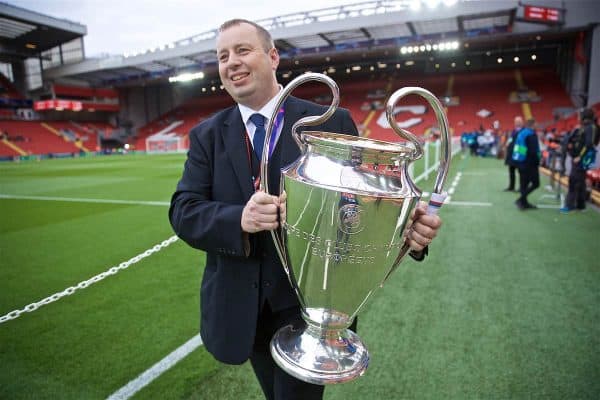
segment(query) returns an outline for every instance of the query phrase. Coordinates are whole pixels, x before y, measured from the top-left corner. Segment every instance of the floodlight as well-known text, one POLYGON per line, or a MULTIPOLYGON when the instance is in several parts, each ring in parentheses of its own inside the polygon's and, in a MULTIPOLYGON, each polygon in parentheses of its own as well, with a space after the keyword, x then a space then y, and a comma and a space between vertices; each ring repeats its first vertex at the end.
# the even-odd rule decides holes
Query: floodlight
POLYGON ((169 82, 173 83, 174 82, 187 82, 193 80, 200 79, 204 78, 204 73, 202 72, 198 72, 196 73, 185 73, 175 76, 169 77, 169 82))

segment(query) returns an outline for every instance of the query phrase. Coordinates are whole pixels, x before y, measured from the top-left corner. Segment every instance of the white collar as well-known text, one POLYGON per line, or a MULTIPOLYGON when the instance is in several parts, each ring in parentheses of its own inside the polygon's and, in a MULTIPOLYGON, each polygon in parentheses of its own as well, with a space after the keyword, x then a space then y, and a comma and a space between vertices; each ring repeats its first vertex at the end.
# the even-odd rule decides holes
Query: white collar
POLYGON ((273 114, 274 109, 278 98, 278 95, 281 91, 283 89, 281 85, 279 85, 279 92, 266 104, 259 110, 254 110, 242 104, 238 103, 238 107, 240 111, 244 124, 248 124, 247 123, 251 115, 258 113, 265 117, 267 121, 273 114))

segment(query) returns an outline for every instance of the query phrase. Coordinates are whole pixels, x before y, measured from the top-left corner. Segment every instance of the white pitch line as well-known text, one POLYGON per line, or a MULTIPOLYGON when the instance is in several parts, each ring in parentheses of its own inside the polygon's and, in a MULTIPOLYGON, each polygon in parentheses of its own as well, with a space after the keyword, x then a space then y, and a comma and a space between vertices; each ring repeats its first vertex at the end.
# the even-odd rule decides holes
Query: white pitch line
POLYGON ((557 209, 557 210, 561 208, 561 206, 559 205, 549 205, 537 204, 537 207, 541 209, 557 209))
MULTIPOLYGON (((160 361, 123 387, 111 395, 107 400, 121 400, 128 399, 178 362, 203 344, 199 334, 189 340, 160 361)), ((170 202, 119 200, 109 199, 76 198, 64 197, 34 196, 0 194, 0 199, 16 199, 29 200, 52 201, 116 204, 144 205, 157 206, 168 206, 170 202)))
POLYGON ((0 194, 0 199, 9 199, 32 200, 51 201, 74 202, 100 203, 111 204, 147 205, 154 206, 169 206, 170 202, 150 201, 119 200, 117 199, 105 199, 83 198, 60 197, 40 196, 14 195, 0 194))
POLYGON ((197 334, 185 343, 130 382, 107 398, 107 400, 123 400, 128 399, 151 382, 173 366, 178 362, 203 344, 202 340, 199 334, 197 334))

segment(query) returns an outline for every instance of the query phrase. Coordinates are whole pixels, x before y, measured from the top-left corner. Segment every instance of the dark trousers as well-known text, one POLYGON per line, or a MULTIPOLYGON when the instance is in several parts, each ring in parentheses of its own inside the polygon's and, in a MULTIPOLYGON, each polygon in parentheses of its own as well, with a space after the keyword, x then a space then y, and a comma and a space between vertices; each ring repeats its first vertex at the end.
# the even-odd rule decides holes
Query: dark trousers
POLYGON ((302 320, 299 307, 273 312, 266 301, 264 307, 259 316, 255 341, 253 350, 250 360, 253 369, 267 400, 319 400, 323 398, 324 386, 306 383, 287 374, 272 359, 269 346, 273 336, 278 329, 289 324, 300 327, 304 327, 306 323, 302 320))
POLYGON ((512 165, 508 165, 509 177, 509 184, 507 188, 509 190, 514 190, 515 188, 515 183, 516 167, 512 165))
POLYGON ((519 168, 520 192, 520 196, 518 200, 523 206, 528 204, 527 196, 532 192, 539 187, 540 180, 539 179, 539 173, 538 166, 525 166, 519 168))
POLYGON ((569 182, 568 193, 566 198, 566 202, 565 206, 570 209, 585 209, 586 195, 586 171, 582 169, 575 165, 573 165, 569 178, 569 182))

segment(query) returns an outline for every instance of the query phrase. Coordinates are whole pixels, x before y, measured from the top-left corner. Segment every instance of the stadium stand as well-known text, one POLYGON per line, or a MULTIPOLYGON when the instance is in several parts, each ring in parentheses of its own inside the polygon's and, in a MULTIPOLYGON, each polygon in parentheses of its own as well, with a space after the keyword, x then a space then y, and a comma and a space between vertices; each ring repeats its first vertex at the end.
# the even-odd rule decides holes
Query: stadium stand
MULTIPOLYGON (((480 128, 490 129, 495 121, 499 121, 501 127, 510 128, 515 115, 523 115, 523 102, 511 102, 511 95, 519 91, 519 83, 516 77, 519 70, 513 69, 472 73, 443 74, 430 76, 410 75, 373 74, 353 80, 346 79, 339 81, 341 99, 340 105, 350 110, 352 115, 363 134, 376 139, 394 141, 398 140, 397 135, 390 130, 385 122, 384 107, 385 102, 391 93, 401 87, 410 86, 425 87, 441 99, 448 98, 447 113, 452 130, 456 136, 465 131, 474 131, 480 128), (479 85, 484 85, 487 89, 482 93, 479 85), (489 114, 482 113, 482 110, 488 110, 489 114), (493 85, 486 84, 494 81, 493 85)), ((230 102, 226 95, 213 95, 210 101, 200 98, 193 100, 163 115, 140 129, 136 142, 136 149, 145 149, 145 140, 148 136, 160 132, 174 122, 182 122, 168 130, 179 135, 184 135, 199 121, 230 102)), ((554 109, 575 109, 570 99, 566 94, 554 72, 546 67, 525 69, 524 80, 545 100, 538 103, 530 103, 530 115, 546 125, 554 123, 554 109)), ((436 125, 434 116, 425 101, 415 96, 406 98, 405 109, 397 114, 397 120, 415 120, 409 127, 416 133, 427 137, 430 129, 436 125)), ((295 95, 328 105, 331 97, 318 85, 307 84, 296 91, 295 95)))
POLYGON ((117 91, 113 89, 71 86, 52 84, 47 95, 49 99, 34 102, 34 109, 39 112, 55 110, 61 111, 65 110, 78 111, 89 111, 94 112, 98 111, 111 112, 119 112, 119 95, 117 91))
POLYGON ((193 98, 184 104, 160 116, 154 120, 138 129, 134 138, 135 140, 134 145, 136 150, 146 150, 146 141, 150 136, 158 134, 174 134, 185 139, 186 147, 187 145, 187 135, 194 126, 213 113, 221 108, 232 104, 231 98, 223 94, 210 97, 193 98))
POLYGON ((493 121, 498 120, 502 127, 511 127, 515 115, 522 115, 521 105, 509 102, 510 91, 516 90, 516 86, 513 69, 496 71, 487 71, 476 73, 465 73, 455 74, 453 87, 451 95, 460 98, 460 105, 455 107, 449 107, 448 115, 451 125, 463 132, 477 130, 481 127, 487 129, 492 127, 493 121))
MULTIPOLYGON (((453 135, 491 131, 500 145, 516 114, 535 118, 540 128, 558 138, 577 126, 576 108, 582 105, 573 93, 575 76, 585 76, 577 69, 592 57, 590 44, 594 37, 582 21, 588 17, 585 11, 575 7, 560 17, 560 25, 571 28, 558 32, 550 22, 546 27, 537 20, 535 28, 544 35, 531 36, 532 29, 522 29, 528 17, 522 4, 507 2, 471 2, 469 14, 462 11, 449 15, 449 21, 457 18, 457 30, 434 19, 425 24, 415 16, 401 18, 391 25, 377 17, 361 17, 362 30, 330 32, 329 22, 315 25, 308 36, 289 38, 284 34, 287 22, 268 19, 260 22, 271 27, 281 57, 282 84, 308 69, 329 71, 340 87, 340 105, 349 109, 363 136, 394 142, 399 138, 387 125, 384 104, 390 94, 401 87, 416 86, 427 88, 444 103, 453 135), (429 49, 441 32, 441 38, 463 37, 464 47, 457 42, 457 62, 449 66, 450 54, 440 57, 429 49), (558 52, 573 54, 576 64, 554 66, 558 52), (495 64, 496 56, 509 60, 520 55, 520 63, 495 64), (303 56, 302 65, 294 58, 299 54, 303 56), (409 27, 403 34, 399 26, 409 27), (401 44, 405 51, 397 52, 401 44)), ((177 139, 180 151, 188 146, 187 134, 193 126, 232 102, 219 87, 212 49, 213 41, 208 33, 189 40, 209 46, 203 50, 190 49, 184 64, 180 56, 170 57, 167 50, 156 51, 142 60, 139 55, 123 58, 120 63, 92 62, 70 65, 63 60, 44 71, 45 82, 35 91, 24 94, 5 75, 0 76, 0 96, 6 106, 0 107, 0 130, 4 131, 0 152, 2 160, 37 155, 84 154, 115 150, 128 144, 137 151, 147 151, 148 139, 165 137, 177 139), (185 94, 174 84, 166 83, 177 65, 193 65, 196 59, 205 69, 205 82, 189 85, 185 94)), ((423 98, 409 97, 396 107, 396 120, 425 141, 435 139, 437 126, 433 113, 423 98)), ((85 35, 85 27, 56 20, 44 28, 39 23, 39 15, 30 14, 31 32, 45 32, 39 39, 39 53, 55 47, 58 37, 68 40, 85 35)), ((297 89, 294 95, 329 105, 331 97, 321 84, 307 84, 297 89)), ((4 18, 18 17, 21 22, 27 10, 2 5, 4 18)), ((19 38, 10 45, 17 58, 27 59, 32 54, 18 50, 19 38)), ((332 15, 349 12, 343 7, 327 11, 332 15)), ((589 172, 591 185, 596 185, 597 174, 589 172)), ((176 43, 177 49, 187 45, 186 40, 176 43)), ((599 102, 592 107, 600 112, 599 102)))
POLYGON ((47 126, 59 132, 63 137, 67 141, 74 143, 76 147, 85 152, 87 152, 99 150, 97 134, 93 131, 86 131, 78 126, 76 123, 68 121, 53 121, 51 122, 47 122, 47 126))
POLYGON ((80 150, 73 141, 68 141, 58 130, 54 129, 48 124, 35 121, 2 121, 0 124, 0 129, 8 135, 8 140, 28 155, 41 155, 45 154, 62 155, 67 155, 78 154, 80 150))

